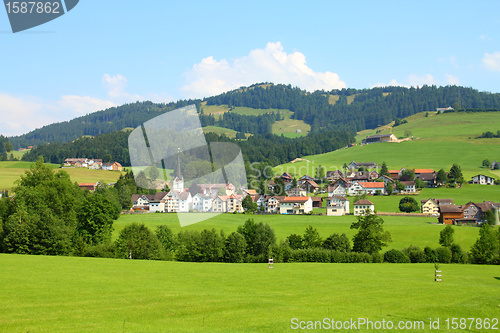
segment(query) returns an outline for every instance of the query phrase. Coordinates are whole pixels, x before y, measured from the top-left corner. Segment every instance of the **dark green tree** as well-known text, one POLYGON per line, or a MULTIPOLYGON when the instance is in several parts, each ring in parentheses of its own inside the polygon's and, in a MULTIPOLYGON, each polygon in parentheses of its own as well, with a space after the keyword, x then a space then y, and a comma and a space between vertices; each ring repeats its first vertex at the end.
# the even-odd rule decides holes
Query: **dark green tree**
POLYGON ((303 239, 301 235, 295 233, 290 235, 286 239, 291 249, 295 250, 304 248, 303 247, 303 239))
POLYGON ((488 210, 484 212, 483 220, 488 224, 492 226, 495 225, 496 221, 495 215, 492 210, 488 210))
POLYGON ((110 241, 113 228, 113 220, 116 216, 115 211, 115 207, 110 200, 98 193, 88 195, 77 212, 77 225, 76 230, 78 234, 84 242, 90 245, 96 245, 100 243, 106 243, 110 241))
POLYGON ((414 169, 405 169, 404 171, 403 169, 401 176, 400 175, 400 180, 405 181, 413 181, 415 178, 415 173, 414 169))
POLYGON ((498 261, 499 253, 499 242, 498 235, 495 235, 492 229, 487 223, 483 223, 479 232, 479 237, 475 243, 471 248, 470 252, 471 256, 471 262, 478 264, 491 264, 498 261))
POLYGON ((336 233, 334 233, 325 239, 323 243, 323 248, 324 248, 336 251, 345 252, 350 252, 351 250, 351 243, 349 239, 346 235, 345 233, 344 233, 340 235, 336 233))
POLYGON ((162 245, 167 255, 167 256, 175 251, 176 243, 175 236, 170 228, 166 225, 160 225, 156 228, 155 233, 158 239, 162 245))
POLYGON ((261 255, 266 254, 268 249, 270 245, 274 245, 276 243, 276 239, 274 231, 268 224, 264 224, 261 222, 255 223, 253 219, 247 219, 244 225, 237 227, 237 232, 244 236, 245 240, 247 244, 247 248, 246 253, 257 256, 261 255))
POLYGON ((443 184, 448 182, 448 176, 444 169, 440 169, 437 174, 436 177, 436 182, 439 184, 443 184))
POLYGON ((456 183, 463 183, 464 179, 462 174, 460 166, 457 164, 453 164, 453 165, 450 169, 448 176, 450 180, 456 183))
POLYGON ((274 195, 279 196, 286 196, 285 188, 285 184, 282 178, 278 177, 277 177, 275 178, 274 179, 274 189, 273 191, 274 195))
POLYGON ((310 225, 306 228, 303 238, 303 247, 306 248, 312 248, 321 247, 323 241, 317 229, 310 225))
POLYGON ((394 191, 392 183, 388 182, 390 183, 387 183, 386 187, 386 191, 388 195, 391 195, 393 192, 394 191))
POLYGON ((242 206, 245 210, 249 212, 253 212, 257 210, 257 203, 253 201, 252 197, 250 195, 246 195, 242 202, 242 206))
POLYGON ((382 164, 380 172, 380 175, 390 176, 388 169, 388 168, 385 161, 382 164))
POLYGON ((132 223, 126 226, 120 233, 118 238, 115 243, 116 255, 119 258, 141 259, 156 260, 164 260, 166 257, 165 251, 162 245, 154 233, 143 224, 132 223))
POLYGON ((490 160, 486 159, 485 158, 482 162, 482 166, 487 167, 485 168, 489 168, 491 164, 490 160))
POLYGON ((200 236, 200 242, 199 247, 201 255, 201 262, 218 262, 223 260, 225 252, 225 242, 226 240, 222 230, 221 233, 217 233, 213 227, 211 230, 205 229, 201 231, 200 236))
POLYGON ((247 244, 244 237, 240 234, 236 232, 231 232, 226 239, 225 246, 225 262, 239 263, 244 262, 246 251, 247 244))
POLYGON ((450 248, 453 243, 454 240, 453 239, 454 230, 452 226, 448 225, 440 232, 439 244, 442 246, 450 248))
POLYGON ((6 252, 53 255, 66 255, 72 252, 71 241, 76 229, 77 221, 76 212, 84 197, 84 192, 79 189, 77 185, 71 182, 68 174, 64 171, 54 172, 52 168, 44 164, 43 157, 36 161, 25 174, 21 176, 13 190, 16 194, 14 199, 15 211, 8 219, 4 227, 4 248, 6 252))
POLYGON ((353 237, 353 251, 358 252, 364 252, 372 254, 378 252, 391 241, 391 236, 389 232, 383 230, 383 226, 384 220, 380 217, 372 213, 368 212, 363 215, 357 217, 357 221, 352 223, 351 229, 356 229, 358 230, 357 234, 353 237))
POLYGON ((420 209, 419 205, 415 198, 411 197, 404 197, 400 200, 399 205, 399 210, 402 212, 410 213, 419 211, 420 209))

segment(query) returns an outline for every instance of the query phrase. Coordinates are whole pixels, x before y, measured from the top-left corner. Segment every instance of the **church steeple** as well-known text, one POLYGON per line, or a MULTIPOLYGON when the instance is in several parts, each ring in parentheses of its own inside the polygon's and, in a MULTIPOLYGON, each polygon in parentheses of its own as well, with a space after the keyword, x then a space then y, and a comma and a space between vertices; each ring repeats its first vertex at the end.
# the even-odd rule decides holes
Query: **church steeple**
POLYGON ((181 192, 185 191, 184 190, 184 183, 183 178, 181 173, 180 162, 180 147, 178 150, 177 164, 176 169, 174 176, 173 185, 173 190, 181 192))

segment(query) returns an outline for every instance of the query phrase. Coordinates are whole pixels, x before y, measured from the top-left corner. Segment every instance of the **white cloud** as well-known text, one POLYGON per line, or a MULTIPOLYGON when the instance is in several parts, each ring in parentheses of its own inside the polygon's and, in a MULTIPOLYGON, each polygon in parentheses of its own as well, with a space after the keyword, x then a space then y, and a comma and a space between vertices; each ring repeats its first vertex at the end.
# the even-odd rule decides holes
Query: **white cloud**
POLYGON ((430 74, 421 75, 411 74, 408 79, 410 86, 414 86, 414 87, 426 85, 431 85, 435 84, 435 80, 433 76, 430 74))
POLYGON ((445 74, 445 75, 447 79, 447 83, 451 85, 459 85, 460 83, 460 79, 459 81, 458 77, 457 77, 449 74, 445 74))
POLYGON ((495 52, 491 54, 487 53, 486 52, 482 60, 482 62, 485 68, 492 71, 500 71, 500 51, 495 52))
POLYGON ((397 81, 396 79, 392 79, 388 82, 390 83, 377 83, 371 86, 373 87, 371 88, 376 87, 382 87, 395 86, 399 86, 409 88, 409 86, 398 82, 397 81))
POLYGON ((0 120, 0 134, 10 136, 23 134, 32 130, 54 122, 58 122, 72 119, 76 117, 122 104, 144 99, 142 96, 130 94, 125 91, 127 80, 123 75, 118 74, 113 76, 105 73, 102 78, 102 83, 106 93, 106 99, 102 99, 97 97, 74 95, 64 95, 56 100, 45 100, 32 96, 14 96, 4 92, 0 92, 0 120))
POLYGON ((306 56, 300 52, 286 53, 280 42, 273 43, 269 42, 264 49, 254 49, 248 55, 229 61, 225 59, 218 60, 210 56, 203 59, 185 73, 186 84, 181 88, 186 97, 201 97, 214 95, 243 86, 259 82, 269 82, 290 84, 311 91, 323 89, 327 90, 345 88, 346 84, 339 78, 338 74, 331 72, 316 72, 306 65, 306 56))
POLYGON ((143 96, 130 94, 125 91, 128 81, 126 77, 122 75, 118 74, 113 76, 109 74, 105 73, 102 78, 102 83, 107 91, 108 98, 118 104, 122 104, 126 103, 133 102, 140 100, 144 100, 143 96))

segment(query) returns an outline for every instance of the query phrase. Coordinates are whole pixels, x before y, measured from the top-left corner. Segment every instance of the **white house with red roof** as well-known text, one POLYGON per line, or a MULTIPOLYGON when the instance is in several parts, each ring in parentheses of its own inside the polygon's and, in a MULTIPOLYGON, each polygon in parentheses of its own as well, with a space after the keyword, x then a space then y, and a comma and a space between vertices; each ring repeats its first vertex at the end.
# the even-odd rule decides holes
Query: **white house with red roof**
POLYGON ((279 210, 280 214, 286 214, 290 215, 301 214, 306 214, 312 211, 312 201, 311 197, 305 196, 307 197, 300 197, 294 196, 296 197, 285 197, 280 203, 280 208, 279 210))
POLYGON ((385 183, 383 182, 363 182, 355 181, 350 184, 350 185, 347 190, 347 193, 351 196, 359 195, 364 194, 372 194, 370 195, 379 194, 384 194, 386 193, 385 188, 385 183))
POLYGON ((374 205, 375 204, 370 201, 365 199, 361 199, 353 204, 353 212, 355 216, 359 216, 364 214, 366 211, 370 211, 372 214, 375 210, 374 205))

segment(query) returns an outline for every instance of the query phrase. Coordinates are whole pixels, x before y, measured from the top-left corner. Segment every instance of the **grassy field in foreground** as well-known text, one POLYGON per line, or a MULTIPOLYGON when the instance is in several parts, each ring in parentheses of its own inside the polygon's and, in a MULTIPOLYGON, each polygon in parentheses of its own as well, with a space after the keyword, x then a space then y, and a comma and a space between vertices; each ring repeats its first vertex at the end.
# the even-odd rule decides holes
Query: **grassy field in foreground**
MULTIPOLYGON (((101 181, 108 183, 115 182, 121 174, 120 172, 101 170, 91 170, 84 168, 64 168, 63 170, 69 174, 73 182, 85 183, 101 181)), ((10 162, 0 162, 0 190, 11 190, 14 185, 15 181, 29 169, 32 163, 30 162, 19 162, 14 161, 10 162)), ((45 164, 57 170, 60 166, 56 164, 45 164)))
MULTIPOLYGON (((351 240, 357 230, 350 229, 352 222, 356 221, 356 217, 352 216, 333 217, 316 215, 304 216, 262 215, 228 214, 220 214, 208 220, 185 227, 183 229, 201 230, 214 228, 218 231, 222 229, 227 235, 234 231, 248 219, 252 218, 257 222, 268 223, 274 230, 278 240, 283 239, 293 233, 304 234, 306 228, 311 225, 317 229, 323 239, 334 233, 345 233, 351 240)), ((423 248, 427 246, 434 248, 438 247, 439 233, 445 226, 437 224, 437 218, 429 217, 404 217, 384 216, 384 229, 390 232, 393 240, 385 250, 393 248, 400 249, 413 245, 423 248)), ((117 238, 120 231, 127 225, 131 223, 143 223, 153 231, 159 225, 168 225, 175 234, 181 230, 176 214, 163 213, 152 214, 122 215, 114 224, 113 238, 117 238)), ((478 237, 479 227, 454 226, 454 241, 468 251, 478 237)))
MULTIPOLYGON (((0 285, 6 286, 0 295, 0 332, 258 332, 290 332, 292 317, 304 321, 322 321, 324 317, 343 321, 365 317, 372 321, 412 322, 423 321, 423 331, 429 332, 429 318, 440 319, 440 332, 447 331, 444 319, 449 318, 499 318, 498 292, 500 276, 497 266, 458 265, 441 265, 443 279, 441 283, 434 282, 434 268, 432 264, 275 264, 274 269, 268 269, 266 264, 232 264, 164 262, 109 259, 9 255, 1 254, 0 259, 0 285)), ((482 331, 474 328, 467 331, 478 332, 482 331)), ((360 332, 373 331, 360 328, 360 332)))

